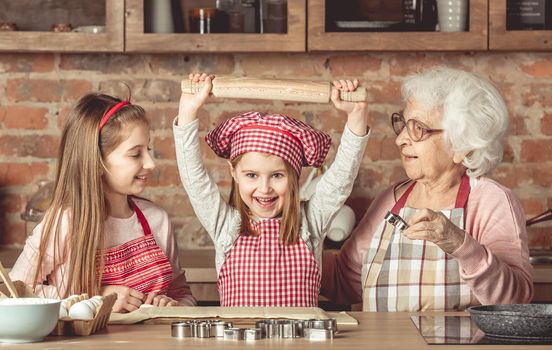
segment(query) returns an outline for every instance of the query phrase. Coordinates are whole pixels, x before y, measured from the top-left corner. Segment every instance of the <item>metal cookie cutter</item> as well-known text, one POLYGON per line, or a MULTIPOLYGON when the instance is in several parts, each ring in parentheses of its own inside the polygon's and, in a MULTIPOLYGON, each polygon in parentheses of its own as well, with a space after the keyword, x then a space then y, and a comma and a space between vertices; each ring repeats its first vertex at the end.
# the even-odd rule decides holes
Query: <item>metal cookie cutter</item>
POLYGON ((260 340, 262 337, 262 332, 260 328, 249 328, 244 330, 244 338, 246 341, 251 340, 260 340))
POLYGON ((211 335, 211 326, 209 322, 200 322, 196 324, 195 332, 195 336, 198 338, 209 338, 211 335))
POLYGON ((303 326, 302 322, 299 322, 295 320, 283 320, 278 322, 278 334, 280 338, 296 338, 302 336, 303 332, 303 326))
POLYGON ((389 223, 394 226, 400 231, 404 230, 404 229, 408 228, 408 226, 404 219, 398 215, 395 214, 389 211, 385 216, 385 220, 389 223))
POLYGON ((305 338, 312 341, 325 340, 332 340, 334 332, 332 330, 328 329, 327 329, 306 328, 305 330, 304 328, 304 334, 305 338))
POLYGON ((180 338, 193 337, 192 330, 192 323, 188 322, 178 321, 180 322, 172 322, 171 325, 171 336, 173 337, 180 338))
POLYGON ((224 337, 224 330, 233 327, 233 325, 231 322, 221 321, 216 321, 211 323, 211 336, 216 337, 224 337))
POLYGON ((318 329, 327 329, 336 332, 337 330, 337 323, 335 318, 331 318, 329 319, 312 319, 304 321, 304 326, 305 328, 318 329))
POLYGON ((256 328, 260 328, 262 333, 262 337, 271 338, 275 338, 279 337, 279 333, 278 320, 267 319, 266 320, 258 321, 256 323, 256 328))
POLYGON ((223 339, 226 340, 243 340, 244 338, 244 329, 240 328, 229 328, 224 330, 224 335, 223 339))

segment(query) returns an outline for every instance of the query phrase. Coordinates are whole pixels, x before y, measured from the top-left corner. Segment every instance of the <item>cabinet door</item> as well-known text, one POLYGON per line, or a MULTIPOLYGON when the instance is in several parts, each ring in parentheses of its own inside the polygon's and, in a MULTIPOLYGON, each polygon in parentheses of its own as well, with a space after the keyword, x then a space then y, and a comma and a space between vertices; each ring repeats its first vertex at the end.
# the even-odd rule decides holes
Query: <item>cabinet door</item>
MULTIPOLYGON (((490 21, 489 46, 490 50, 552 50, 552 29, 546 30, 507 30, 507 0, 489 0, 490 21)), ((551 0, 546 2, 552 6, 551 0)), ((548 18, 549 23, 552 22, 552 19, 548 18)), ((546 13, 542 15, 546 16, 546 13)))
MULTIPOLYGON (((306 50, 305 44, 306 10, 306 0, 287 0, 287 33, 282 34, 268 33, 211 33, 207 34, 187 33, 145 33, 145 25, 144 0, 126 0, 127 7, 126 16, 126 46, 125 51, 130 52, 302 52, 306 50)), ((181 14, 172 14, 177 16, 181 14)))
POLYGON ((105 13, 101 16, 104 23, 93 23, 105 27, 105 32, 100 33, 82 32, 54 32, 50 30, 51 23, 59 23, 62 18, 74 27, 92 24, 86 18, 86 6, 84 6, 83 15, 72 23, 72 14, 67 12, 72 12, 68 9, 76 4, 70 0, 59 0, 55 1, 36 0, 32 1, 21 1, 1 4, 5 7, 4 18, 16 18, 20 15, 20 11, 36 19, 36 23, 43 22, 49 25, 36 29, 32 26, 20 28, 16 31, 0 31, 0 51, 35 52, 122 52, 124 45, 124 0, 105 0, 105 13), (64 9, 64 5, 68 7, 64 9), (65 11, 66 13, 59 15, 65 11))
MULTIPOLYGON (((308 0, 308 51, 415 51, 422 50, 426 51, 487 50, 488 5, 487 0, 469 0, 469 31, 461 32, 413 31, 408 30, 400 31, 372 31, 374 27, 367 24, 381 24, 381 21, 356 21, 359 27, 364 24, 364 28, 372 28, 367 30, 363 29, 353 32, 337 32, 325 31, 332 24, 327 22, 329 17, 326 6, 328 0, 308 0)), ((368 0, 363 3, 370 3, 368 0)), ((401 26, 397 26, 400 30, 401 26)))

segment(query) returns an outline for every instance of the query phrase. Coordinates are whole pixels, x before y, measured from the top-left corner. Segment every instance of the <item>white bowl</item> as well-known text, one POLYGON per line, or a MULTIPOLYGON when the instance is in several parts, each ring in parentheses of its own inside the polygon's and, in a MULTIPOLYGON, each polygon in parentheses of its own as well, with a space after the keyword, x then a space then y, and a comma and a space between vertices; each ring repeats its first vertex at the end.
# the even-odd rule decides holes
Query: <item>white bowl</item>
POLYGON ((58 321, 59 315, 60 300, 35 298, 6 298, 0 300, 0 343, 21 343, 41 341, 47 335, 55 328, 58 321))

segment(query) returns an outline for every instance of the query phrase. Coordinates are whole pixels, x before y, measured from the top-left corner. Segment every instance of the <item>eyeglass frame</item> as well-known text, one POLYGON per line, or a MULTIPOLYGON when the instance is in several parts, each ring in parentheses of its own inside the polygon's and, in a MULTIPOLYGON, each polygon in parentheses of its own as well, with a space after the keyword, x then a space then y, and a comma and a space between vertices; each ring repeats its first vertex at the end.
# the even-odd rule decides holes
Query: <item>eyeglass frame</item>
POLYGON ((402 112, 396 112, 391 114, 391 125, 393 130, 398 137, 402 131, 406 128, 408 134, 411 140, 415 142, 423 141, 426 135, 430 135, 436 133, 444 132, 444 129, 436 129, 430 128, 422 122, 412 118, 406 121, 402 112), (417 124, 421 126, 422 134, 418 139, 414 138, 411 132, 409 126, 408 128, 409 123, 413 124, 417 124), (404 126, 398 133, 394 126, 394 117, 397 116, 404 122, 404 126))

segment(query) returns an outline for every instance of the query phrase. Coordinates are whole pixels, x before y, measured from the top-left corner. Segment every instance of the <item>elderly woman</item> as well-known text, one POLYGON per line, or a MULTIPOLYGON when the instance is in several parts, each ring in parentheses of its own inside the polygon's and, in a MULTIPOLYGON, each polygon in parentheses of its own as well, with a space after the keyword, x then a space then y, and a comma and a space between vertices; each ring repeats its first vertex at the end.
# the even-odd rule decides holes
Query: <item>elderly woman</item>
POLYGON ((532 299, 532 274, 529 262, 524 213, 518 200, 511 191, 486 176, 501 160, 503 152, 502 142, 508 126, 508 113, 502 97, 495 87, 485 79, 464 71, 447 68, 436 68, 406 79, 401 92, 406 104, 403 112, 393 113, 391 120, 404 169, 409 179, 391 186, 374 200, 357 228, 338 254, 325 254, 323 264, 322 294, 339 304, 348 304, 362 302, 364 311, 396 311, 461 310, 475 304, 526 303, 532 299), (409 226, 403 230, 384 221, 388 211, 401 216, 409 226))

